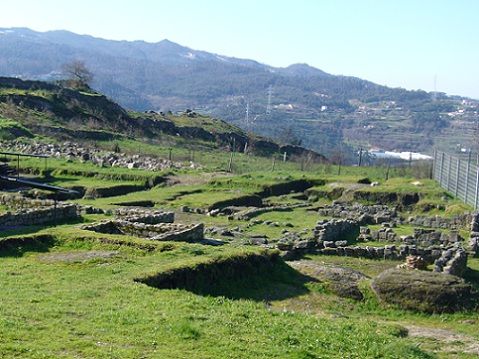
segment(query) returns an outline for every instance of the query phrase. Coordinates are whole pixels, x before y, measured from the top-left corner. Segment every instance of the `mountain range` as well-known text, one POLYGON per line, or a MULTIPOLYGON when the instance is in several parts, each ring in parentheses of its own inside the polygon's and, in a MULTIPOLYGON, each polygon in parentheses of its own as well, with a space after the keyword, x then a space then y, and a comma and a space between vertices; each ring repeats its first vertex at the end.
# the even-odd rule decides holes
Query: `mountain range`
POLYGON ((27 79, 54 81, 63 78, 62 66, 75 60, 82 60, 94 75, 92 87, 104 93, 125 107, 133 110, 178 111, 190 109, 222 118, 247 130, 278 139, 284 143, 293 142, 330 155, 339 149, 352 151, 358 147, 378 147, 390 150, 411 150, 429 152, 434 147, 472 146, 474 125, 478 117, 479 101, 435 92, 411 91, 399 88, 391 88, 353 77, 332 75, 306 64, 294 64, 285 68, 272 67, 253 60, 234 58, 191 49, 167 40, 154 43, 139 41, 112 41, 65 31, 38 32, 25 28, 0 28, 0 76, 12 76, 27 79))

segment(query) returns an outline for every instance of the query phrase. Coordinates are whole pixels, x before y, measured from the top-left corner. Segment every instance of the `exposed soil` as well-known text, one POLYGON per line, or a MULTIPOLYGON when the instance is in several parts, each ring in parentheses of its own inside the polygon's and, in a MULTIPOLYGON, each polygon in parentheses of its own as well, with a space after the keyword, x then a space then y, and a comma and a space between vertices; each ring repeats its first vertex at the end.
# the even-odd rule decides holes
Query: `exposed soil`
POLYGON ((330 265, 324 265, 311 261, 301 260, 299 261, 295 261, 287 262, 290 266, 302 273, 317 279, 322 282, 326 282, 331 290, 332 291, 339 296, 359 300, 363 300, 363 295, 358 287, 360 280, 367 278, 367 276, 360 272, 350 268, 330 265))
POLYGON ((120 253, 117 251, 98 251, 85 251, 65 252, 51 253, 39 255, 37 257, 38 260, 49 263, 58 262, 74 263, 75 262, 83 262, 96 259, 106 259, 114 257, 120 253))
POLYGON ((409 337, 418 337, 430 339, 443 343, 445 345, 438 348, 436 348, 442 352, 460 352, 470 354, 474 354, 479 356, 479 344, 478 340, 470 336, 454 332, 449 330, 437 328, 422 327, 409 325, 404 325, 408 332, 409 337))

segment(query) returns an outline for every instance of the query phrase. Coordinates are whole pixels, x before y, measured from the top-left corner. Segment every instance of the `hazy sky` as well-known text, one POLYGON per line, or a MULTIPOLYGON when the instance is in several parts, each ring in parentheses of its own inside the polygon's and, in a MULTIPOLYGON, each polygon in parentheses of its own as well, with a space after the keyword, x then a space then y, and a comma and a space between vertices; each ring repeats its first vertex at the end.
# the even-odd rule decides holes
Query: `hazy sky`
POLYGON ((356 76, 389 86, 416 89, 434 90, 434 82, 438 91, 479 98, 479 0, 244 0, 75 0, 0 0, 0 27, 27 27, 41 31, 61 29, 110 39, 158 41, 166 38, 192 48, 236 57, 249 58, 275 66, 286 66, 293 63, 307 63, 330 73, 356 76))

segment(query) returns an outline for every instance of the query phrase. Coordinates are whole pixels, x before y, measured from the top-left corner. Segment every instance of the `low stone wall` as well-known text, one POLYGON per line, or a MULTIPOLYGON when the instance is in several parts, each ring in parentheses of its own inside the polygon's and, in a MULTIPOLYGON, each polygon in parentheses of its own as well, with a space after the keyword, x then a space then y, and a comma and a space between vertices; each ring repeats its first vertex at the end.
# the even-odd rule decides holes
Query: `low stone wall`
POLYGON ((326 242, 334 242, 339 240, 343 240, 349 238, 354 238, 358 236, 360 227, 358 222, 351 220, 341 220, 334 219, 330 220, 322 220, 317 223, 313 231, 313 238, 317 241, 319 246, 326 242))
POLYGON ((21 226, 37 225, 70 219, 74 219, 79 217, 80 208, 73 204, 67 204, 61 203, 56 206, 27 209, 12 213, 8 212, 0 216, 0 228, 5 228, 21 226))
POLYGON ((119 220, 114 222, 122 233, 143 238, 149 238, 155 240, 171 240, 194 241, 198 241, 203 239, 204 228, 204 224, 193 224, 189 225, 185 224, 163 223, 152 225, 119 220))
POLYGON ((383 247, 375 247, 367 246, 363 247, 359 246, 354 246, 318 249, 316 253, 327 255, 333 255, 355 257, 373 259, 405 260, 407 256, 412 255, 417 256, 421 256, 427 263, 432 264, 437 259, 441 257, 443 250, 439 247, 434 247, 422 248, 411 245, 402 245, 398 246, 392 245, 387 245, 383 247))
POLYGON ((388 226, 384 226, 378 230, 371 230, 367 227, 361 227, 358 241, 362 242, 373 241, 402 242, 406 244, 415 245, 426 247, 440 244, 447 245, 458 242, 462 240, 457 231, 452 231, 449 233, 441 232, 433 229, 415 228, 412 236, 409 235, 399 236, 394 232, 394 229, 388 226))
POLYGON ((471 217, 471 231, 474 232, 479 232, 479 212, 475 212, 471 217))
POLYGON ((467 254, 463 247, 458 245, 442 252, 441 257, 436 260, 434 264, 435 264, 434 271, 458 276, 462 276, 465 272, 467 268, 467 254))
POLYGON ((170 241, 199 241, 204 239, 204 224, 193 224, 189 225, 169 223, 149 224, 135 222, 131 222, 123 220, 107 220, 89 225, 82 226, 82 229, 93 231, 100 233, 117 234, 130 235, 153 240, 170 241))
POLYGON ((472 218, 470 227, 471 229, 470 240, 469 244, 470 246, 471 254, 474 256, 479 256, 479 211, 472 216, 472 218))
POLYGON ((135 222, 149 224, 170 223, 174 223, 174 212, 166 212, 159 210, 146 210, 138 208, 120 208, 115 211, 116 217, 120 219, 125 219, 131 222, 135 222))
POLYGON ((175 229, 170 229, 168 232, 161 234, 152 237, 153 240, 162 241, 178 241, 176 240, 191 242, 200 241, 204 239, 204 226, 202 222, 198 224, 184 225, 180 225, 175 229))
POLYGON ((473 215, 469 213, 465 213, 467 214, 457 216, 450 218, 446 218, 438 216, 433 217, 417 216, 413 216, 408 218, 404 223, 410 224, 412 225, 432 228, 453 229, 463 228, 467 228, 471 222, 473 215))
POLYGON ((355 220, 363 225, 370 224, 377 224, 394 221, 397 217, 396 209, 383 205, 375 205, 369 206, 367 205, 355 204, 348 206, 337 204, 332 204, 334 205, 321 207, 318 211, 318 215, 329 217, 355 220))
POLYGON ((0 196, 0 204, 14 209, 32 208, 47 207, 54 206, 55 202, 54 200, 44 199, 32 199, 15 193, 2 193, 0 196))
MULTIPOLYGON (((329 217, 345 219, 350 219, 358 221, 361 225, 374 224, 380 224, 385 222, 389 222, 399 224, 408 224, 416 226, 432 228, 451 229, 467 228, 474 216, 470 213, 468 213, 450 218, 446 218, 438 216, 431 217, 425 216, 412 216, 406 219, 401 218, 398 216, 396 207, 390 207, 383 205, 367 205, 355 204, 351 205, 333 204, 333 205, 321 207, 318 211, 318 215, 329 217)), ((479 233, 479 222, 478 225, 478 231, 479 233)))

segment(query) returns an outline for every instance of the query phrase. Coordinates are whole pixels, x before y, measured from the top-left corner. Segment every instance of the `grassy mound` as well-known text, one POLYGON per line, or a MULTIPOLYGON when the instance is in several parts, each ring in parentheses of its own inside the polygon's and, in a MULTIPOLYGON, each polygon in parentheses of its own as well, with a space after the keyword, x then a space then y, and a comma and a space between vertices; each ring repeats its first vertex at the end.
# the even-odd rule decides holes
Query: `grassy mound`
POLYGON ((382 273, 373 281, 372 286, 379 298, 384 302, 397 305, 404 309, 410 309, 425 312, 432 313, 453 312, 473 307, 477 299, 477 295, 471 286, 462 279, 458 277, 446 274, 423 271, 412 271, 396 269, 391 269, 382 273))
POLYGON ((13 120, 7 119, 0 117, 0 140, 13 140, 20 137, 26 137, 30 138, 34 137, 32 133, 29 130, 19 123, 13 120))

